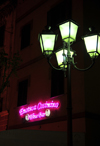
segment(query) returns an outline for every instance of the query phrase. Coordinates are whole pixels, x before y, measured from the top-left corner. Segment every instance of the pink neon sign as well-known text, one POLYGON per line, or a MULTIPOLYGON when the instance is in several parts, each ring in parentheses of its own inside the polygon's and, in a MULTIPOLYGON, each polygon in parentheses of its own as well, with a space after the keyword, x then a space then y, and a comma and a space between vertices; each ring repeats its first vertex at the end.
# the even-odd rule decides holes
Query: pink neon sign
POLYGON ((22 107, 19 111, 20 116, 25 116, 25 118, 27 121, 36 119, 41 118, 48 116, 50 116, 50 109, 58 109, 60 105, 60 103, 58 102, 53 102, 55 101, 48 102, 46 101, 45 103, 39 102, 37 105, 25 107, 22 107), (45 109, 45 113, 44 111, 45 109))

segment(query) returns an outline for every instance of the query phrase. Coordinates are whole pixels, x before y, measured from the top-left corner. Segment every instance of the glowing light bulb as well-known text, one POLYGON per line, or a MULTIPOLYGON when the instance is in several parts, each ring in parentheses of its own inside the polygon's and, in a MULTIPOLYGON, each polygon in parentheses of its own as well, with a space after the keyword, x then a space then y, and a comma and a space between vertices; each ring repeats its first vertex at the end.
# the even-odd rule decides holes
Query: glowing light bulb
POLYGON ((45 113, 47 117, 50 116, 50 110, 48 108, 45 112, 45 113))
POLYGON ((29 114, 26 114, 25 116, 25 120, 28 121, 29 121, 29 114))

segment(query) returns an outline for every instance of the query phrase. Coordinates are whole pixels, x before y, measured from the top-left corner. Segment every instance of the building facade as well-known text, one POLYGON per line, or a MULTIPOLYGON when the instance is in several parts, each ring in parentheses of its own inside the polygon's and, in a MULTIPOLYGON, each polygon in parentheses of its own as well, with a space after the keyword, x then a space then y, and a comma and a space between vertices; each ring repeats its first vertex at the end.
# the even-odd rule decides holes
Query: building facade
MULTIPOLYGON (((26 132, 34 135, 34 133, 30 133, 29 130, 36 132, 38 136, 42 134, 43 131, 44 138, 47 134, 48 136, 52 135, 52 145, 66 145, 67 141, 66 136, 67 138, 67 72, 66 74, 66 79, 62 71, 57 71, 52 69, 48 63, 46 58, 42 54, 40 46, 38 39, 38 35, 47 26, 51 26, 54 32, 59 33, 58 40, 56 43, 55 49, 62 45, 61 37, 58 29, 57 24, 70 18, 76 21, 80 25, 77 36, 77 42, 72 45, 73 50, 77 51, 77 57, 75 57, 75 62, 78 62, 77 66, 81 68, 87 67, 91 62, 91 61, 85 49, 84 42, 80 39, 83 34, 88 32, 88 27, 95 26, 99 30, 99 22, 98 11, 96 2, 91 2, 91 7, 88 11, 89 2, 84 0, 81 1, 77 4, 76 0, 69 1, 63 0, 56 0, 52 1, 48 0, 17 0, 16 6, 9 1, 6 1, 6 3, 1 5, 1 10, 5 9, 11 3, 11 10, 7 16, 4 13, 4 18, 1 19, 1 23, 5 22, 4 43, 4 48, 8 54, 12 54, 18 51, 20 54, 22 61, 17 71, 17 78, 14 74, 10 79, 10 85, 1 96, 2 96, 2 106, 0 115, 7 115, 5 127, 3 130, 7 130, 6 132, 13 129, 13 133, 17 133, 16 135, 22 135, 18 133, 20 133, 25 134, 25 130, 26 132), (14 129, 20 129, 20 131, 15 132, 14 129), (94 13, 91 11, 94 5, 94 13), (57 138, 58 134, 60 138, 60 142, 57 138), (95 19, 95 14, 98 19, 95 19), (55 141, 55 134, 57 139, 55 141), (95 23, 91 20, 95 20, 95 23)), ((73 140, 74 146, 79 145, 85 146, 90 145, 97 145, 100 143, 99 136, 100 123, 99 92, 100 83, 99 74, 100 71, 99 66, 100 62, 100 58, 98 58, 94 66, 89 71, 85 72, 81 72, 75 69, 71 68, 72 104, 72 114, 73 136, 73 140)), ((52 64, 56 65, 55 56, 52 60, 52 64)), ((50 144, 50 140, 47 138, 48 145, 50 144)), ((31 144, 35 139, 37 138, 31 140, 31 144)), ((45 138, 41 140, 45 142, 45 138)), ((24 145, 26 141, 23 140, 24 145)), ((2 23, 0 27, 3 27, 2 23)), ((20 139, 18 137, 17 141, 20 139)))

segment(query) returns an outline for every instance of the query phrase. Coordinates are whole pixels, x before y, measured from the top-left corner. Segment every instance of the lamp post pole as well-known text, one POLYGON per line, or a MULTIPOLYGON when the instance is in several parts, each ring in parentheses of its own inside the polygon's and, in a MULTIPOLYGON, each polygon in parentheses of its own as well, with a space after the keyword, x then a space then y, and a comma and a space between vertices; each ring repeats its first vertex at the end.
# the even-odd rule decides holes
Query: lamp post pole
POLYGON ((67 146, 73 146, 72 133, 72 106, 71 91, 71 61, 70 46, 70 42, 68 42, 68 49, 67 60, 68 58, 67 65, 67 146))

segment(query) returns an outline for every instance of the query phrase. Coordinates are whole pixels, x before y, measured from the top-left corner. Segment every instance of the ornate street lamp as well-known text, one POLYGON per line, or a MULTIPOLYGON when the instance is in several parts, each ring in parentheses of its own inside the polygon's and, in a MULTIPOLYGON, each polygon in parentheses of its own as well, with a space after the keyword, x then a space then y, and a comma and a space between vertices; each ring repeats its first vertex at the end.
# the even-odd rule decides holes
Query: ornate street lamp
POLYGON ((78 26, 74 21, 70 20, 63 23, 59 24, 59 27, 63 43, 63 45, 59 50, 55 51, 54 50, 54 46, 57 36, 57 35, 49 30, 50 31, 46 31, 40 34, 39 37, 41 48, 43 53, 47 58, 48 62, 54 69, 59 70, 63 70, 65 74, 65 71, 67 71, 67 146, 71 146, 73 145, 72 136, 72 108, 71 91, 71 63, 77 69, 81 71, 84 71, 89 69, 94 65, 95 59, 99 56, 100 52, 100 36, 97 34, 89 35, 85 35, 87 36, 82 37, 85 43, 87 51, 89 54, 92 60, 92 63, 88 68, 82 69, 77 68, 74 62, 75 51, 71 50, 70 47, 72 43, 76 40, 77 30, 78 30, 78 26), (55 54, 57 59, 58 65, 59 67, 57 68, 52 65, 50 61, 51 58, 53 54, 55 54))

